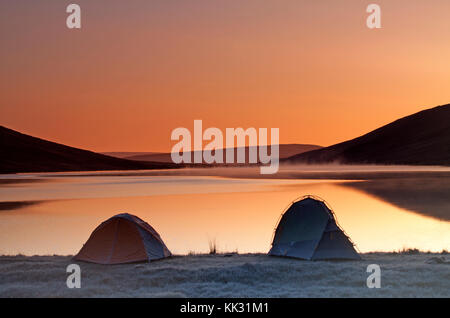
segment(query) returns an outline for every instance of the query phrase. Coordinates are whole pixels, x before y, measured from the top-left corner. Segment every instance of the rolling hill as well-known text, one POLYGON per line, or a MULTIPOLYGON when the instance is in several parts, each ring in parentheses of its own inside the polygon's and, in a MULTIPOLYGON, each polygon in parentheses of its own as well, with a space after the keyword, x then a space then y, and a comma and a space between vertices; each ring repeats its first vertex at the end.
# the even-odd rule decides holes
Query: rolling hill
POLYGON ((450 165, 450 103, 422 111, 400 119, 357 138, 331 146, 295 155, 284 160, 285 163, 330 163, 353 164, 374 164, 437 165, 450 165))
POLYGON ((118 170, 158 169, 174 168, 174 164, 163 163, 141 162, 117 158, 85 150, 75 148, 37 138, 0 126, 0 147, 1 151, 0 162, 0 173, 41 172, 85 171, 118 170))
MULTIPOLYGON (((112 152, 108 153, 103 153, 110 155, 120 158, 143 161, 162 162, 168 163, 172 161, 170 153, 153 153, 149 152, 139 153, 130 153, 118 152, 112 152)), ((280 159, 288 158, 293 155, 321 148, 321 146, 305 144, 279 144, 279 155, 280 159)), ((245 147, 246 158, 248 158, 249 149, 255 147, 245 147)), ((235 148, 235 163, 236 161, 236 156, 238 148, 235 148)), ((190 153, 192 159, 193 161, 193 152, 190 153)), ((225 160, 225 149, 224 151, 224 162, 225 160)))

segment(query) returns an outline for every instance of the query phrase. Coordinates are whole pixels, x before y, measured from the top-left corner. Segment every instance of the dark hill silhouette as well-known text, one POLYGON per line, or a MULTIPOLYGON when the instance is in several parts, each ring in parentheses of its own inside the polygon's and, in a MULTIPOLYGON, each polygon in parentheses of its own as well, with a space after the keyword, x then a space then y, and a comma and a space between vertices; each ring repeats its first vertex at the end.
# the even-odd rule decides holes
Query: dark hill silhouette
MULTIPOLYGON (((104 153, 106 154, 110 154, 114 156, 128 159, 133 160, 145 161, 160 162, 172 162, 171 155, 170 153, 140 153, 142 154, 131 153, 128 157, 125 153, 117 152, 115 153, 104 153)), ((313 150, 323 148, 317 145, 303 144, 279 144, 279 155, 280 159, 288 158, 293 155, 313 150)), ((249 154, 249 148, 256 148, 254 147, 245 147, 245 152, 246 162, 248 162, 249 154)), ((237 147, 235 147, 235 163, 237 160, 237 147)), ((193 156, 194 152, 190 152, 191 158, 193 163, 193 156)), ((225 163, 225 149, 223 149, 224 157, 223 155, 223 159, 225 163)), ((270 154, 270 146, 268 150, 270 154)))
POLYGON ((0 126, 0 147, 1 151, 0 162, 0 173, 39 172, 87 171, 103 170, 165 169, 175 167, 175 164, 144 162, 134 161, 112 157, 85 150, 75 148, 52 142, 41 139, 20 133, 2 126, 0 126))
POLYGON ((102 152, 100 153, 109 156, 125 159, 128 159, 133 156, 139 155, 156 154, 160 154, 160 152, 102 152))
POLYGON ((295 155, 286 159, 285 162, 300 163, 330 163, 355 164, 391 164, 422 165, 450 165, 450 104, 449 104, 422 111, 395 121, 360 137, 338 144, 317 150, 295 155))

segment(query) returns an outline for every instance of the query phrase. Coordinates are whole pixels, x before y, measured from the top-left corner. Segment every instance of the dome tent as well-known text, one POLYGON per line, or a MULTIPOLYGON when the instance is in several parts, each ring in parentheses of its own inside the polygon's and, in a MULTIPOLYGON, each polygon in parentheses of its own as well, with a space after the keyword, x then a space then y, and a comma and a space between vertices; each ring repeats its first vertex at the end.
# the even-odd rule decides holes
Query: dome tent
POLYGON ((312 196, 304 196, 291 204, 282 216, 275 231, 274 237, 269 255, 290 257, 308 260, 343 259, 357 260, 361 259, 349 237, 341 230, 332 211, 323 200, 312 196))
POLYGON ((136 216, 126 213, 122 213, 114 216, 103 222, 95 229, 74 259, 84 261, 102 264, 116 264, 155 260, 171 256, 170 252, 165 245, 158 233, 148 224, 136 216))

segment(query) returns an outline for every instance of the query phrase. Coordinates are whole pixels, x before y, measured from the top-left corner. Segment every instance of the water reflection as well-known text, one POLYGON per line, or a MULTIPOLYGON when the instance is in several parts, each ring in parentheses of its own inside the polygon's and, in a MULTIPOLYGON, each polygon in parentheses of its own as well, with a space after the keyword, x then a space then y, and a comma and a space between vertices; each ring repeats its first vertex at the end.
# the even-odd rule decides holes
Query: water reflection
POLYGON ((14 209, 4 210, 0 213, 0 254, 75 254, 99 223, 117 213, 126 212, 138 215, 155 227, 174 254, 185 254, 191 252, 208 252, 208 240, 216 239, 220 250, 247 252, 268 252, 274 228, 280 215, 293 199, 306 194, 313 194, 324 198, 334 210, 340 224, 362 252, 373 251, 389 251, 406 247, 414 247, 426 250, 438 251, 450 248, 450 223, 407 211, 353 187, 340 185, 341 181, 319 180, 272 180, 230 179, 211 177, 176 176, 140 177, 133 176, 117 177, 94 176, 81 178, 73 177, 58 183, 47 182, 12 188, 1 188, 0 201, 11 201, 56 200, 18 206, 14 209))
POLYGON ((0 202, 0 211, 7 210, 12 210, 19 209, 42 203, 46 202, 44 201, 23 201, 13 202, 15 201, 10 202, 6 201, 7 202, 0 202))
POLYGON ((344 183, 345 186, 361 190, 383 200, 405 209, 450 222, 450 178, 446 177, 426 178, 400 178, 398 179, 392 178, 372 180, 361 182, 356 182, 344 183))

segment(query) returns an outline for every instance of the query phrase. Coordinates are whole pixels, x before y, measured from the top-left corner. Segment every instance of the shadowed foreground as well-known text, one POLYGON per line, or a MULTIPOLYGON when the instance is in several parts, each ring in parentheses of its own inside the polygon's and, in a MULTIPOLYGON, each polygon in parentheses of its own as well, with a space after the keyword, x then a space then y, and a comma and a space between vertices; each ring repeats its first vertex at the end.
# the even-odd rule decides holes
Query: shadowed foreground
POLYGON ((322 261, 314 262, 272 257, 260 254, 233 255, 229 257, 222 255, 205 255, 181 256, 151 263, 144 263, 109 266, 78 262, 81 267, 81 289, 67 289, 66 284, 67 275, 65 267, 73 262, 70 257, 58 256, 0 256, 0 297, 7 297, 450 297, 450 260, 448 255, 419 253, 415 255, 382 253, 362 254, 363 261, 340 262, 322 261), (368 289, 365 284, 369 274, 365 271, 369 264, 379 264, 381 268, 381 289, 368 289))

